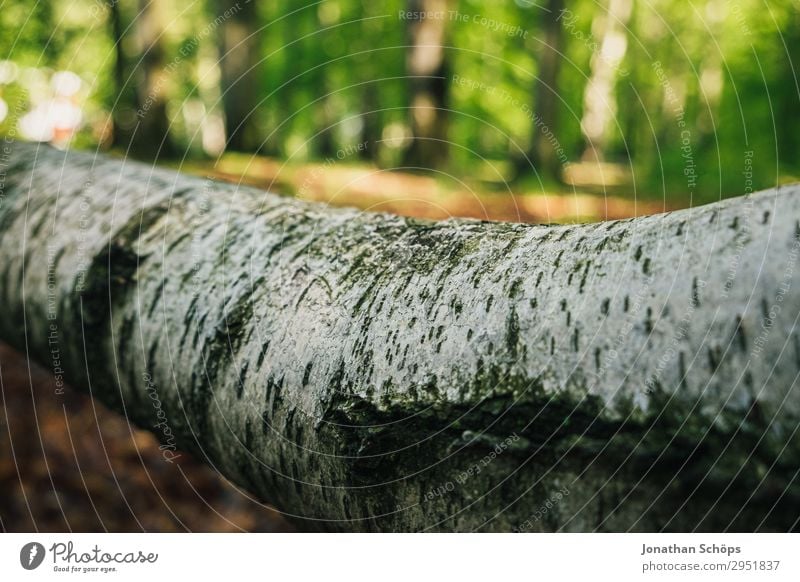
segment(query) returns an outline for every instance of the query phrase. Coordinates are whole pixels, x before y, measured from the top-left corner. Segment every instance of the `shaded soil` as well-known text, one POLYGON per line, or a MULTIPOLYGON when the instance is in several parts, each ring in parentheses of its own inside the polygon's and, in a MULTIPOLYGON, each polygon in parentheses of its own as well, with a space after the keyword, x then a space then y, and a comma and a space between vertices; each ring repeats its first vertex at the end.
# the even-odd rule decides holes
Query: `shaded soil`
POLYGON ((172 463, 165 461, 154 436, 129 424, 126 419, 88 396, 68 388, 59 396, 52 376, 6 345, 0 344, 0 525, 0 532, 79 532, 94 531, 127 532, 147 531, 160 532, 200 531, 215 532, 253 531, 267 532, 292 530, 277 511, 256 501, 185 452, 172 463))

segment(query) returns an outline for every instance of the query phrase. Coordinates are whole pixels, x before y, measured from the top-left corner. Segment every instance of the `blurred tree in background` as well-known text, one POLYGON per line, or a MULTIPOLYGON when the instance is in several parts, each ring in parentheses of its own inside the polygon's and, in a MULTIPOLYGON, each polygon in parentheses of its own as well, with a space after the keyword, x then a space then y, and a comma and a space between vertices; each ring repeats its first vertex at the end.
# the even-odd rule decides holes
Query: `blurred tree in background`
POLYGON ((111 149, 168 163, 232 168, 258 182, 297 194, 306 174, 292 171, 307 164, 388 170, 432 170, 437 183, 485 192, 594 194, 660 200, 670 207, 700 203, 796 179, 800 92, 794 65, 800 57, 800 4, 795 0, 709 0, 689 3, 677 0, 511 0, 488 4, 474 0, 388 0, 382 3, 330 0, 302 4, 286 1, 209 0, 179 3, 168 0, 6 0, 0 15, 0 133, 72 147, 111 149))
POLYGON ((408 165, 434 168, 441 167, 448 157, 447 134, 450 77, 449 72, 449 54, 445 37, 447 21, 451 13, 446 0, 409 0, 409 11, 403 12, 401 18, 407 23, 408 33, 407 71, 408 75, 411 141, 407 151, 406 161, 408 165))
POLYGON ((254 90, 258 82, 257 73, 260 59, 258 41, 259 36, 258 13, 254 2, 241 4, 239 0, 216 0, 217 15, 224 19, 219 26, 219 64, 221 77, 220 81, 227 139, 226 144, 227 148, 234 151, 255 151, 259 148, 258 129, 253 117, 258 103, 257 94, 254 90))

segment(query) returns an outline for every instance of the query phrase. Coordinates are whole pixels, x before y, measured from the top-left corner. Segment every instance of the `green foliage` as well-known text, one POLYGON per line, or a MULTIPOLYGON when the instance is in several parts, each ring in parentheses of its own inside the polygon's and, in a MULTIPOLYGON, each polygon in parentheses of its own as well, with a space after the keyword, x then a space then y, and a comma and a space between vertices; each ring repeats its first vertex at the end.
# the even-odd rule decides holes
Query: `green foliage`
MULTIPOLYGON (((797 121, 800 111, 797 73, 793 67, 800 57, 800 13, 796 0, 764 4, 758 0, 711 0, 696 5, 675 0, 635 1, 630 18, 623 24, 625 52, 613 75, 603 159, 631 170, 637 196, 667 197, 678 203, 703 202, 794 179, 799 173, 797 121), (752 183, 742 173, 752 165, 752 183)), ((257 40, 254 124, 262 141, 261 152, 295 161, 334 159, 340 151, 366 141, 366 150, 358 154, 385 168, 399 164, 409 140, 408 20, 402 17, 406 1, 366 2, 327 0, 306 4, 278 0, 258 5, 258 21, 250 24, 257 40)), ((571 163, 580 161, 588 145, 583 130, 586 87, 604 53, 603 19, 609 2, 582 0, 568 3, 572 20, 542 10, 543 3, 520 0, 488 4, 474 0, 452 1, 445 10, 449 154, 446 171, 477 180, 517 179, 526 185, 533 172, 516 174, 512 163, 530 150, 537 107, 534 98, 546 20, 558 17, 563 37, 561 66, 557 77, 558 113, 553 131, 571 163), (498 175, 486 178, 489 165, 498 175)), ((0 58, 14 63, 16 74, 2 78, 0 96, 10 110, 0 125, 0 132, 15 133, 20 116, 47 98, 49 78, 58 70, 77 72, 85 84, 78 96, 84 120, 74 142, 82 146, 109 145, 112 111, 132 117, 132 96, 142 56, 137 37, 138 0, 118 0, 125 31, 121 42, 133 68, 123 88, 114 80, 115 52, 109 0, 33 1, 11 0, 0 11, 0 58)), ((187 4, 154 0, 163 29, 165 80, 171 136, 191 158, 211 154, 204 137, 211 120, 222 116, 219 64, 220 2, 194 0, 187 4)))

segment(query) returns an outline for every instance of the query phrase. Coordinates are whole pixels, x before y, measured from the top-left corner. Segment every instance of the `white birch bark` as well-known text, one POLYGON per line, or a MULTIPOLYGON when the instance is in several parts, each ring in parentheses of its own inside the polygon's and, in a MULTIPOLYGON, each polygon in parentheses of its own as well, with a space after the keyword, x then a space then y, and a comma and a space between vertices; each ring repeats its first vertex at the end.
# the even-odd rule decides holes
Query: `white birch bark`
POLYGON ((457 220, 434 223, 347 209, 333 209, 109 158, 18 143, 3 146, 0 205, 0 335, 79 386, 153 431, 166 444, 192 450, 236 483, 279 507, 304 528, 351 530, 655 530, 792 529, 798 516, 797 376, 800 369, 798 270, 800 192, 794 185, 690 210, 629 220, 574 226, 542 226, 457 220))

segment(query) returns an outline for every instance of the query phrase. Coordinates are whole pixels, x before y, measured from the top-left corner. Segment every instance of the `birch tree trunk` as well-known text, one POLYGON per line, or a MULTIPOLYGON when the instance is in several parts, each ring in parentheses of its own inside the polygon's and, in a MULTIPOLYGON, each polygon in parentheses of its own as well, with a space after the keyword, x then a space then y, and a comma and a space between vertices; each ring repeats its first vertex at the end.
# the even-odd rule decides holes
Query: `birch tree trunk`
POLYGON ((631 220, 573 226, 541 226, 456 220, 435 223, 314 205, 123 161, 19 143, 3 145, 0 195, 0 334, 71 383, 87 390, 162 438, 166 460, 189 448, 236 483, 288 513, 302 528, 334 530, 790 530, 800 515, 797 378, 800 365, 796 271, 800 244, 800 190, 787 187, 699 208, 631 220))

